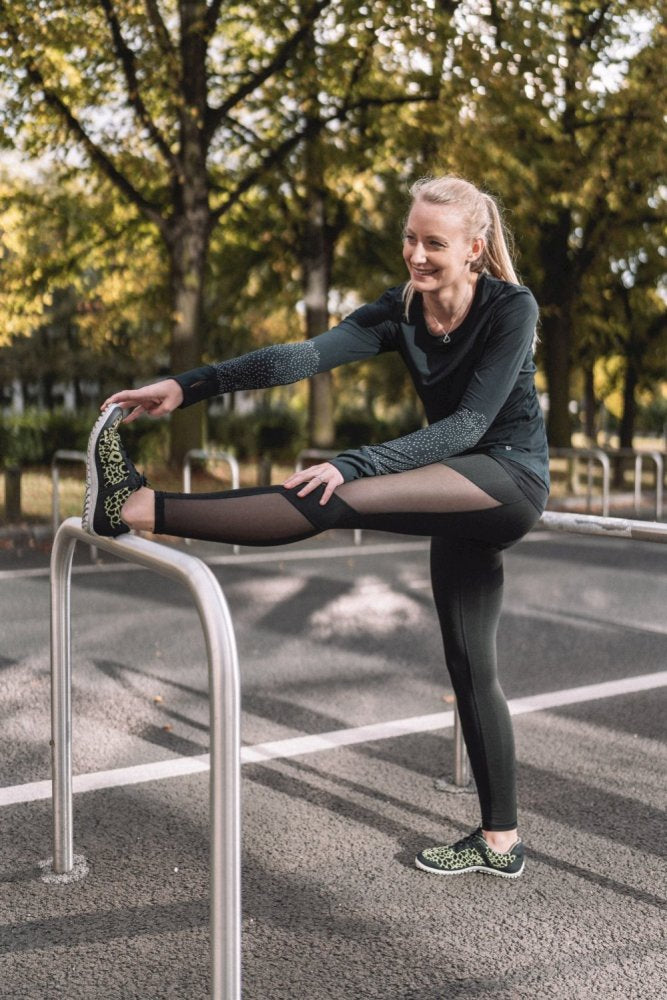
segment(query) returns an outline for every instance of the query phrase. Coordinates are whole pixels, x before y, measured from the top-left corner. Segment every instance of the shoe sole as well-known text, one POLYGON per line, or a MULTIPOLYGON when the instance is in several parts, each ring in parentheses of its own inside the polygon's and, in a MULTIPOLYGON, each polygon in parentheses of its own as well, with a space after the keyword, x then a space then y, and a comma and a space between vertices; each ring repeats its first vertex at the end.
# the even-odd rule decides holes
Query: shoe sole
POLYGON ((524 862, 521 867, 517 872, 509 873, 483 866, 475 866, 454 870, 438 869, 427 866, 415 858, 415 864, 417 868, 431 874, 442 875, 446 876, 468 874, 474 872, 479 872, 507 879, 517 879, 522 875, 526 864, 524 862))
POLYGON ((122 415, 123 411, 120 406, 113 405, 101 413, 90 434, 88 444, 86 466, 86 480, 84 502, 82 518, 82 526, 90 535, 97 535, 93 527, 94 514, 97 503, 99 488, 99 483, 95 458, 95 451, 100 434, 107 425, 112 414, 117 411, 122 415))

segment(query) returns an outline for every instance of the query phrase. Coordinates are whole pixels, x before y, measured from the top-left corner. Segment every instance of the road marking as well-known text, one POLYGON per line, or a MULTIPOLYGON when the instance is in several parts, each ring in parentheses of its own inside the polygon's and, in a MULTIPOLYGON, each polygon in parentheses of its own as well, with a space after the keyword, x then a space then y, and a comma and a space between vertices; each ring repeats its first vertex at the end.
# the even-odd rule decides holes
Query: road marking
MULTIPOLYGON (((412 717, 309 736, 295 737, 241 748, 241 764, 260 763, 428 731, 450 728, 454 722, 454 711, 448 711, 412 717)), ((516 715, 661 688, 667 686, 667 670, 655 673, 513 699, 509 703, 511 715, 516 715)), ((209 754, 177 758, 147 764, 73 776, 73 792, 80 793, 130 785, 209 771, 209 754)), ((51 798, 52 786, 50 780, 0 788, 0 807, 51 798)))

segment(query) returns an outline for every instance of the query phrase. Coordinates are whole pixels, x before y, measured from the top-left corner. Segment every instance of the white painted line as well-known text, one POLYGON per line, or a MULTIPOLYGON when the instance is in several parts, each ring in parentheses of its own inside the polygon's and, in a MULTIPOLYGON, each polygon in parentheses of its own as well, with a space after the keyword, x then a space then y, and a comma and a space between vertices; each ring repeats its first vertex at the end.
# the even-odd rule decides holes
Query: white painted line
MULTIPOLYGON (((241 764, 260 763, 417 733, 450 728, 454 721, 453 709, 444 712, 412 717, 310 736, 297 737, 241 748, 241 764)), ((515 715, 661 688, 667 686, 667 670, 655 673, 514 699, 509 702, 510 712, 515 715)), ((124 786, 203 772, 209 770, 209 754, 178 758, 136 766, 80 775, 73 777, 73 792, 77 793, 124 786)), ((51 784, 50 780, 0 788, 0 807, 51 798, 51 784)))
MULTIPOLYGON (((395 554, 405 552, 429 551, 430 541, 407 541, 405 542, 326 547, 307 549, 282 549, 267 552, 217 556, 206 558, 194 552, 189 553, 200 558, 209 566, 229 565, 234 566, 259 563, 275 563, 341 557, 395 554)), ((74 566, 72 570, 72 576, 146 570, 143 566, 118 561, 109 563, 74 566)), ((47 578, 50 574, 49 567, 27 569, 5 570, 0 571, 0 581, 22 578, 47 578)))

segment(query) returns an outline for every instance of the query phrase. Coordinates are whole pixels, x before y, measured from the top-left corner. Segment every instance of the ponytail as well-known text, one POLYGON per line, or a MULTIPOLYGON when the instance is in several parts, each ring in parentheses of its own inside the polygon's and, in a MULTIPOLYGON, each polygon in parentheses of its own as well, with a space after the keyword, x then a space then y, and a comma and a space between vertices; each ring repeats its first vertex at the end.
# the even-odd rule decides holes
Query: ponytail
MULTIPOLYGON (((495 277, 513 284, 520 284, 513 265, 513 240, 503 221, 498 204, 492 196, 484 193, 468 181, 452 176, 445 176, 438 178, 422 178, 413 184, 409 191, 414 203, 419 200, 438 205, 451 205, 459 208, 468 238, 480 237, 484 243, 484 248, 479 258, 471 264, 471 269, 478 273, 488 273, 495 277)), ((407 281, 403 295, 405 315, 407 320, 415 292, 412 282, 407 281)))

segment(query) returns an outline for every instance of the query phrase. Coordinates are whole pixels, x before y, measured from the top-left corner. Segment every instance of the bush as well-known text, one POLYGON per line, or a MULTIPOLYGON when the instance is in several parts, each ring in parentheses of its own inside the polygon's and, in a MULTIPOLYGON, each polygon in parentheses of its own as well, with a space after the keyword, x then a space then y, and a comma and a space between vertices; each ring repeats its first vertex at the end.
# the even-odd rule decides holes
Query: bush
MULTIPOLYGON (((38 465, 50 465, 54 454, 58 450, 71 450, 85 452, 91 428, 99 415, 99 411, 91 410, 72 412, 60 410, 46 411, 31 408, 20 414, 0 414, 0 466, 4 468, 15 466, 38 465)), ((165 454, 168 429, 166 422, 159 425, 138 421, 123 428, 123 438, 130 452, 139 462, 165 454)))
POLYGON ((266 456, 275 461, 292 461, 297 453, 306 446, 305 420, 303 416, 283 406, 279 407, 262 406, 253 412, 246 414, 239 414, 232 412, 209 416, 208 423, 209 444, 232 450, 239 460, 246 461, 266 456))

